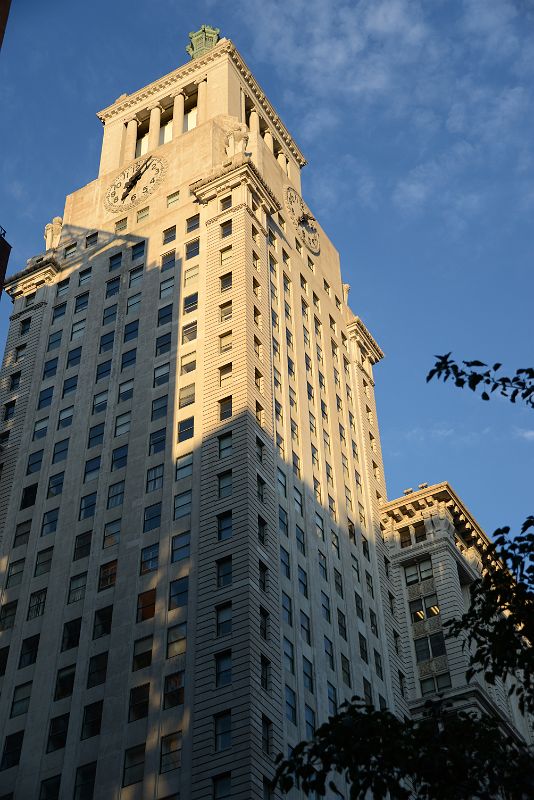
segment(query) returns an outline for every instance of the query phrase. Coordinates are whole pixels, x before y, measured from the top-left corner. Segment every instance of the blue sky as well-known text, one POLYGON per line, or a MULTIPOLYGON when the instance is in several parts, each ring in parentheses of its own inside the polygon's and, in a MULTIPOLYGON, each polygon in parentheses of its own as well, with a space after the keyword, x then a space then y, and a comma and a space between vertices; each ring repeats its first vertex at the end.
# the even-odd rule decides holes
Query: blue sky
MULTIPOLYGON (((205 22, 221 28, 221 34, 233 40, 309 160, 303 175, 303 194, 340 252, 344 279, 351 284, 351 307, 361 316, 387 355, 375 369, 376 391, 389 498, 421 483, 449 480, 487 532, 506 522, 517 525, 533 510, 534 413, 497 398, 489 404, 443 384, 424 384, 435 353, 452 351, 460 357, 502 362, 510 368, 533 365, 534 125, 534 3, 530 0, 252 0, 158 0, 134 4, 125 0, 82 2, 28 0, 13 4, 0 61, 0 98, 3 157, 0 167, 0 222, 13 246, 10 272, 24 267, 27 258, 43 250, 43 226, 63 209, 65 195, 96 177, 102 128, 95 114, 122 93, 135 90, 186 62, 187 33, 205 22)), ((2 298, 0 340, 3 347, 11 301, 2 298)))

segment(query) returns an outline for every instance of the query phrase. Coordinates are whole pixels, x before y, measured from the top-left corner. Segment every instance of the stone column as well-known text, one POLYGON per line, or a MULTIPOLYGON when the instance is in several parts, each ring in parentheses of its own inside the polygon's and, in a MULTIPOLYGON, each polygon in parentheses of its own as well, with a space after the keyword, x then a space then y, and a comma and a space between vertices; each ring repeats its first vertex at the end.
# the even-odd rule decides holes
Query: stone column
POLYGON ((246 96, 243 90, 244 89, 240 89, 240 98, 241 118, 241 122, 246 124, 246 96))
POLYGON ((197 105, 197 125, 199 125, 206 121, 207 115, 207 77, 205 76, 196 82, 198 88, 197 105))
POLYGON ((52 223, 47 223, 44 230, 45 246, 47 252, 52 246, 53 228, 52 223))
POLYGON ((278 162, 282 168, 285 173, 287 173, 287 160, 285 154, 280 150, 277 157, 278 162))
POLYGON ((271 152, 274 152, 274 143, 272 133, 268 130, 266 130, 264 134, 264 140, 268 148, 271 152))
POLYGON ((259 133, 259 116, 257 111, 254 107, 250 112, 249 121, 249 128, 252 133, 259 133))
POLYGON ((173 111, 173 121, 172 128, 173 140, 183 133, 184 123, 184 114, 185 94, 182 89, 174 98, 173 111))
POLYGON ((124 150, 123 163, 130 161, 135 158, 135 153, 137 137, 138 121, 136 117, 134 117, 127 122, 124 150))
POLYGON ((150 107, 149 133, 148 136, 148 151, 151 151, 155 149, 159 146, 159 140, 161 120, 161 115, 162 107, 159 102, 150 107))

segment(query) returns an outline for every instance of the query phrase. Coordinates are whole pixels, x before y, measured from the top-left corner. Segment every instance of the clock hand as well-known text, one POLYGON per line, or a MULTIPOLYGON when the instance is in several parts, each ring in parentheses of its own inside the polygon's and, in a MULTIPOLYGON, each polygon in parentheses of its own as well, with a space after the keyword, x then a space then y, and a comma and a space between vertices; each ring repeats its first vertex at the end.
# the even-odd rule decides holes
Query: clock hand
POLYGON ((137 169, 126 183, 124 189, 121 199, 123 201, 133 187, 137 183, 144 172, 147 168, 148 164, 152 159, 150 155, 143 164, 137 169))

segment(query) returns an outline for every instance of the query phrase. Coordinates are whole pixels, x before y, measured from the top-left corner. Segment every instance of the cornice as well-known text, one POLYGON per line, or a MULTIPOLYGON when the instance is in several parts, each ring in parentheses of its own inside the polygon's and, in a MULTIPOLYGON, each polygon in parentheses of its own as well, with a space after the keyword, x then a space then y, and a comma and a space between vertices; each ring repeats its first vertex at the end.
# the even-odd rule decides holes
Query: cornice
POLYGON ((7 277, 4 286, 5 291, 14 299, 18 296, 28 293, 35 289, 37 283, 41 284, 51 282, 57 273, 62 271, 54 252, 51 252, 38 261, 32 260, 26 268, 14 274, 7 277))
POLYGON ((347 324, 347 330, 362 340, 371 357, 372 363, 375 364, 381 360, 384 356, 384 353, 363 322, 357 315, 351 322, 347 324))
POLYGON ((446 481, 406 494, 402 497, 387 502, 381 508, 383 522, 411 524, 415 516, 436 507, 443 506, 450 514, 456 529, 469 545, 484 547, 490 545, 490 540, 452 488, 446 481))
POLYGON ((143 101, 152 102, 171 92, 176 95, 187 85, 205 76, 206 67, 224 54, 228 55, 238 70, 242 79, 261 109, 301 167, 305 166, 307 162, 304 156, 271 104, 233 43, 227 39, 222 39, 215 47, 203 56, 188 63, 137 91, 119 100, 96 114, 103 124, 113 119, 126 116, 143 101))
POLYGON ((268 207, 268 213, 281 210, 281 205, 253 162, 245 154, 240 154, 208 176, 191 184, 190 189, 201 203, 206 202, 219 193, 216 184, 223 179, 227 180, 228 176, 235 172, 236 177, 241 173, 252 178, 257 188, 263 195, 264 201, 268 207))

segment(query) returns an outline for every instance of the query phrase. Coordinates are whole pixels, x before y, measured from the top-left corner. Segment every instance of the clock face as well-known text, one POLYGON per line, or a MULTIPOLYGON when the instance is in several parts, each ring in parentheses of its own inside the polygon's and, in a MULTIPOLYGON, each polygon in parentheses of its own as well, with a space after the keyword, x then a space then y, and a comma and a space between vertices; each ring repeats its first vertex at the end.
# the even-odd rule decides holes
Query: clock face
POLYGON ((140 204, 149 196, 163 179, 166 169, 166 165, 162 159, 154 156, 143 156, 133 162, 117 176, 106 192, 105 203, 106 208, 113 212, 123 212, 140 204))
POLYGON ((308 249, 317 255, 320 250, 320 239, 315 220, 304 202, 300 196, 291 186, 286 189, 286 198, 285 196, 286 207, 294 224, 308 249))

